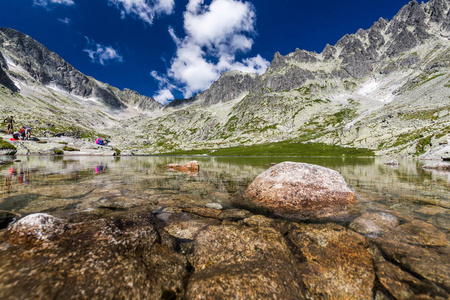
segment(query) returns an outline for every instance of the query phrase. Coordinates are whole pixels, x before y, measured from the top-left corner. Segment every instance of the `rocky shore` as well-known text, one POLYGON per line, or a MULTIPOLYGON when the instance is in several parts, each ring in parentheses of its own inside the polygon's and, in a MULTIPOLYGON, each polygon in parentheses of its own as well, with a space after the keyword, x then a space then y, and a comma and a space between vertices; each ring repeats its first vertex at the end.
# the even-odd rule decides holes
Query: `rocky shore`
MULTIPOLYGON (((272 214, 264 215, 238 208, 225 208, 209 203, 170 201, 163 198, 155 202, 150 195, 143 205, 124 211, 117 209, 99 216, 84 212, 78 212, 64 219, 41 213, 28 215, 0 231, 0 299, 44 298, 89 299, 133 298, 138 299, 448 299, 450 295, 450 279, 448 231, 398 213, 372 210, 342 225, 326 221, 315 223, 313 218, 302 221, 277 218, 272 214)), ((305 191, 305 186, 291 178, 291 189, 305 191)), ((322 194, 323 202, 332 206, 343 207, 327 200, 330 195, 322 194)), ((280 164, 268 170, 273 173, 284 165, 280 164)), ((331 177, 323 176, 324 182, 330 182, 331 177)), ((281 196, 278 203, 289 201, 281 196)), ((348 192, 344 181, 341 188, 348 192)), ((276 210, 272 204, 268 210, 276 210)), ((324 207, 315 207, 319 212, 324 207)))
MULTIPOLYGON (((104 146, 95 144, 94 141, 88 141, 84 139, 63 136, 43 137, 35 137, 30 140, 23 140, 11 141, 11 136, 7 135, 3 132, 0 136, 0 155, 62 155, 95 156, 115 156, 119 155, 126 156, 138 154, 144 154, 140 149, 130 150, 122 150, 115 145, 104 146)), ((418 157, 422 160, 441 160, 450 158, 450 145, 446 144, 440 146, 436 151, 431 151, 418 157)), ((394 165, 398 163, 395 159, 387 162, 388 165, 394 165)))
POLYGON ((88 155, 113 156, 121 154, 121 151, 114 147, 98 145, 93 142, 88 142, 84 140, 70 137, 35 137, 29 140, 11 140, 11 135, 2 135, 0 137, 5 145, 10 144, 4 148, 0 144, 0 154, 7 155, 88 155))

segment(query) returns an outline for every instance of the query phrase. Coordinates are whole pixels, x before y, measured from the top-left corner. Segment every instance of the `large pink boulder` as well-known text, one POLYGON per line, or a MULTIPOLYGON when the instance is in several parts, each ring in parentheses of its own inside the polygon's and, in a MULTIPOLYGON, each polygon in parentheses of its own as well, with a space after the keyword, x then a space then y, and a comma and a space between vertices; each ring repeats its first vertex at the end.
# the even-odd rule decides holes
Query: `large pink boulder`
POLYGON ((337 205, 344 205, 354 203, 356 200, 355 194, 349 189, 344 179, 337 171, 315 165, 303 163, 283 162, 272 167, 261 174, 250 184, 245 193, 245 197, 268 208, 277 209, 299 211, 305 208, 326 207, 337 205))

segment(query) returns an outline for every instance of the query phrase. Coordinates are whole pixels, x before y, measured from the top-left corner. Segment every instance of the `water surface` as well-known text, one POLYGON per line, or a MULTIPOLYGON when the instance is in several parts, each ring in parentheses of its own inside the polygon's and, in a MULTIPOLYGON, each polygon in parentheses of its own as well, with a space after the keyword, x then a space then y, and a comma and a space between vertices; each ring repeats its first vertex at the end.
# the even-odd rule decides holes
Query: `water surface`
MULTIPOLYGON (((243 192, 256 176, 268 168, 270 163, 289 161, 312 163, 336 170, 342 174, 351 188, 358 195, 358 202, 336 221, 347 223, 366 212, 379 211, 393 213, 407 220, 416 219, 427 222, 447 232, 450 228, 450 223, 448 219, 450 206, 450 173, 446 173, 421 169, 426 162, 410 159, 400 160, 400 166, 394 167, 384 165, 387 159, 379 158, 321 158, 187 157, 86 157, 76 156, 54 157, 29 156, 18 158, 22 161, 8 164, 0 167, 0 209, 3 229, 13 217, 21 217, 31 213, 44 212, 60 217, 67 217, 80 213, 90 215, 94 218, 113 212, 126 212, 130 210, 149 209, 160 212, 172 208, 203 207, 211 203, 220 203, 224 209, 245 209, 253 212, 279 218, 287 217, 294 219, 298 216, 279 216, 254 206, 242 197, 243 192), (201 170, 197 175, 191 176, 180 172, 164 169, 165 165, 171 163, 185 163, 191 160, 198 160, 201 170)), ((321 222, 320 216, 308 221, 321 222)), ((4 156, 2 160, 12 160, 4 156)), ((322 221, 329 221, 328 216, 322 221)))

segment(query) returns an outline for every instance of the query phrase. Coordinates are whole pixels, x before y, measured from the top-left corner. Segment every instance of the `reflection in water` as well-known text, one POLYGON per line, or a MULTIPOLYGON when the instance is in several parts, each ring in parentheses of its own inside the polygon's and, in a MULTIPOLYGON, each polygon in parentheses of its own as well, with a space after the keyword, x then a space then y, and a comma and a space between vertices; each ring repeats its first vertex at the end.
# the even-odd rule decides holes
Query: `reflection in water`
POLYGON ((95 173, 98 174, 102 173, 103 171, 103 166, 101 165, 97 165, 99 166, 95 166, 95 173))
POLYGON ((242 198, 242 194, 251 181, 271 164, 286 161, 299 161, 321 165, 339 171, 353 190, 357 193, 359 202, 351 209, 349 218, 353 219, 366 212, 377 211, 389 212, 399 214, 408 219, 418 219, 428 222, 442 229, 449 230, 447 218, 450 206, 449 174, 422 169, 423 161, 402 159, 398 168, 384 165, 385 159, 363 158, 269 158, 195 157, 201 168, 198 176, 189 176, 183 173, 167 170, 163 167, 170 163, 183 164, 193 159, 189 157, 73 157, 24 157, 21 162, 0 167, 0 176, 5 179, 0 182, 0 211, 9 211, 16 214, 25 215, 37 212, 49 212, 57 216, 65 216, 79 212, 92 212, 100 215, 111 210, 128 210, 132 208, 163 207, 204 207, 209 203, 219 203, 225 208, 243 208, 251 210, 257 209, 242 198), (14 199, 21 199, 14 207, 14 199))

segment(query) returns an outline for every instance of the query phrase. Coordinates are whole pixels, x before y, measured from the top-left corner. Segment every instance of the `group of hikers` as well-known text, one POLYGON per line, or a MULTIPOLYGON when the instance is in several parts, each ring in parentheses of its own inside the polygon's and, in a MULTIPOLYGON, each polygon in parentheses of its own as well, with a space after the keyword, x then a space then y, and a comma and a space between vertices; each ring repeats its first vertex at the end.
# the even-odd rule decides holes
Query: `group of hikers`
POLYGON ((106 146, 106 144, 104 140, 104 139, 99 137, 99 139, 98 137, 95 143, 98 145, 101 145, 106 146))
POLYGON ((8 135, 12 134, 12 139, 17 140, 21 139, 23 140, 27 140, 31 138, 31 134, 32 128, 29 126, 21 126, 18 132, 16 131, 15 133, 14 128, 15 121, 13 116, 9 116, 4 119, 4 123, 5 121, 7 125, 7 131, 8 135))
MULTIPOLYGON (((8 135, 12 135, 11 141, 12 140, 28 140, 31 138, 31 134, 32 128, 29 126, 21 126, 18 132, 14 132, 14 127, 15 121, 13 116, 9 116, 4 119, 4 123, 5 121, 7 125, 7 131, 8 135)), ((107 143, 106 143, 104 139, 99 137, 96 141, 95 144, 106 146, 107 143)))

